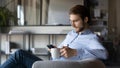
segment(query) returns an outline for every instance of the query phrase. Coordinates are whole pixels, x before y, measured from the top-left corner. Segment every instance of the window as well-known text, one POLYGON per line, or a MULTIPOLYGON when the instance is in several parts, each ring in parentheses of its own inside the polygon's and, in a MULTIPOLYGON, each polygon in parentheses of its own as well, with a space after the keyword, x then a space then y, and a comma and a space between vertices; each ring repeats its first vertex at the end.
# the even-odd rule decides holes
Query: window
POLYGON ((18 0, 17 12, 18 14, 17 13, 18 17, 18 25, 40 25, 41 19, 41 13, 42 7, 41 9, 42 3, 41 5, 42 0, 18 0))
POLYGON ((18 8, 17 6, 18 12, 18 23, 21 23, 18 25, 70 25, 69 21, 69 17, 68 13, 71 6, 72 7, 74 5, 79 4, 83 4, 83 0, 18 0, 18 8))

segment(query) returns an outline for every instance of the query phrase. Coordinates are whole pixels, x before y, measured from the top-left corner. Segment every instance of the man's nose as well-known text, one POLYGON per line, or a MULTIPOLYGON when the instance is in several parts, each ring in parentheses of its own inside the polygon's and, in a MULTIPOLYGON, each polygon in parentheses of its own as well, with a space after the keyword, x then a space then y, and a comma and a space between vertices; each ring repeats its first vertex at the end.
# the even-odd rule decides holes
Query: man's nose
POLYGON ((71 21, 71 25, 74 27, 75 26, 73 21, 72 23, 71 21))

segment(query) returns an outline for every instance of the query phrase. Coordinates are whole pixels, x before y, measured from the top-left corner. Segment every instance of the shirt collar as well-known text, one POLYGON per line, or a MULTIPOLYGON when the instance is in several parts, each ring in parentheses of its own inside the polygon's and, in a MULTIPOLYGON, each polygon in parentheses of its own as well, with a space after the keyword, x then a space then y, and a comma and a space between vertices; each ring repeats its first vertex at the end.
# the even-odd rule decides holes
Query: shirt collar
MULTIPOLYGON (((91 33, 93 32, 89 29, 85 29, 84 31, 79 32, 79 35, 86 35, 91 33)), ((77 32, 75 31, 74 31, 75 33, 77 32)))

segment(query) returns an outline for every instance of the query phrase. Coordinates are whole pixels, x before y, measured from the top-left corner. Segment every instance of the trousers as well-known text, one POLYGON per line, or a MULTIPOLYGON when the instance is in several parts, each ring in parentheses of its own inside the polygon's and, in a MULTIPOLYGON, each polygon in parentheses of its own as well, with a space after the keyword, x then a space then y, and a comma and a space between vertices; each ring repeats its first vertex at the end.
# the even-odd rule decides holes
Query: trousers
POLYGON ((32 68, 32 65, 34 62, 39 60, 40 61, 41 60, 42 62, 42 59, 37 57, 37 56, 34 55, 26 51, 20 49, 18 50, 13 54, 11 54, 9 58, 0 66, 0 68, 32 68))

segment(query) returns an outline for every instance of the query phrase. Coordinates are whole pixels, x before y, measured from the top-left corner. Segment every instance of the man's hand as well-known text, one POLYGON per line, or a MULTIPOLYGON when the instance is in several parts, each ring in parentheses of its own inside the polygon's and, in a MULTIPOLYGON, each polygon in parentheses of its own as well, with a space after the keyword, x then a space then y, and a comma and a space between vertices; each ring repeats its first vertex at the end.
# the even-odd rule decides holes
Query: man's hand
POLYGON ((76 49, 72 49, 67 46, 62 46, 64 47, 60 49, 61 56, 64 56, 66 58, 72 57, 77 55, 77 50, 76 49))

